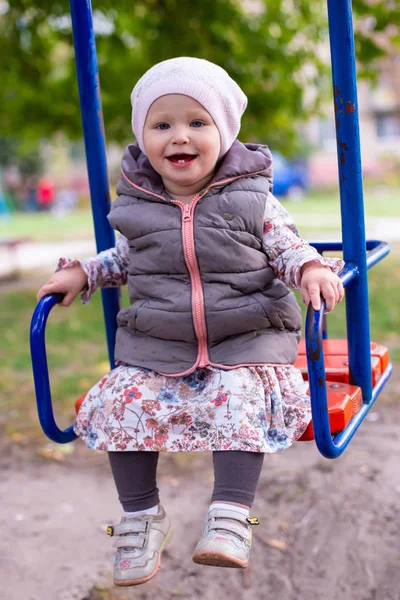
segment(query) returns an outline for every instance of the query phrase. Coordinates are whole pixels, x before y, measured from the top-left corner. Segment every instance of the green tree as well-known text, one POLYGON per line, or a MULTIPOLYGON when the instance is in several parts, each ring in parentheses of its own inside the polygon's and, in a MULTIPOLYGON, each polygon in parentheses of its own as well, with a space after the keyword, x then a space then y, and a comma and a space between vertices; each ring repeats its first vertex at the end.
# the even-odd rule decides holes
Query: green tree
MULTIPOLYGON (((244 10, 245 3, 238 0, 141 0, 134 2, 93 0, 103 107, 107 140, 125 142, 131 138, 129 97, 133 85, 145 70, 158 61, 178 55, 188 55, 206 58, 223 66, 242 87, 250 100, 244 120, 240 139, 248 141, 266 141, 272 146, 286 152, 296 150, 300 123, 317 110, 321 99, 329 90, 330 82, 327 68, 318 50, 327 40, 326 6, 319 0, 264 0, 259 3, 260 12, 244 10)), ((23 136, 34 141, 62 130, 70 137, 81 137, 81 127, 68 1, 64 0, 8 0, 8 7, 0 18, 0 55, 8 58, 0 63, 0 105, 1 109, 0 136, 23 136)), ((364 72, 372 73, 373 62, 383 53, 376 41, 376 33, 393 32, 400 6, 400 0, 354 0, 354 7, 365 27, 358 27, 357 44, 359 62, 364 72)))

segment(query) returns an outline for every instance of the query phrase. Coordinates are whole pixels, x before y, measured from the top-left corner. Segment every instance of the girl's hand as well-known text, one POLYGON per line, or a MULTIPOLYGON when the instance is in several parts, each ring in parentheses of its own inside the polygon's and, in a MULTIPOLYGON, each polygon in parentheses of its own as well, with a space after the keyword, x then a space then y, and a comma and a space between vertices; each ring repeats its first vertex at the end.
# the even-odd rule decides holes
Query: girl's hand
POLYGON ((88 281, 88 277, 80 265, 78 265, 73 267, 60 270, 52 275, 46 284, 41 287, 37 294, 37 302, 44 296, 49 294, 58 293, 66 294, 60 304, 61 306, 68 307, 74 299, 82 290, 88 281))
POLYGON ((344 289, 340 279, 329 267, 325 267, 315 262, 310 262, 303 265, 301 269, 301 283, 300 287, 302 299, 305 305, 312 304, 314 310, 319 310, 321 306, 321 294, 326 302, 326 312, 330 312, 334 309, 336 304, 342 300, 344 296, 344 289))

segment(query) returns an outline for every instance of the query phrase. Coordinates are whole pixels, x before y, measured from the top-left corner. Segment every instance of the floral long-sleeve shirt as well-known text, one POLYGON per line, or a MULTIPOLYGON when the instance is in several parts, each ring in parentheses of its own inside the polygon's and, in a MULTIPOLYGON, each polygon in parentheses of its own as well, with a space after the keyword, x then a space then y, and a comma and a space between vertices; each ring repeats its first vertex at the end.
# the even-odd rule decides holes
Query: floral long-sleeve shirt
MULTIPOLYGON (((92 448, 110 451, 146 450, 153 451, 190 451, 235 450, 270 453, 287 448, 302 435, 311 418, 308 385, 294 366, 278 366, 240 367, 231 371, 210 367, 199 368, 188 376, 178 377, 165 376, 150 370, 121 365, 109 373, 88 392, 77 417, 75 432, 92 448)), ((264 215, 263 248, 277 277, 290 287, 298 290, 301 282, 300 269, 306 263, 314 260, 338 273, 343 266, 343 261, 335 258, 323 258, 304 240, 299 237, 294 223, 289 214, 271 194, 264 215)), ((76 261, 60 258, 58 269, 81 264, 88 277, 88 284, 81 297, 83 303, 87 303, 98 287, 115 287, 127 283, 128 242, 125 237, 119 236, 115 247, 86 260, 76 261)))

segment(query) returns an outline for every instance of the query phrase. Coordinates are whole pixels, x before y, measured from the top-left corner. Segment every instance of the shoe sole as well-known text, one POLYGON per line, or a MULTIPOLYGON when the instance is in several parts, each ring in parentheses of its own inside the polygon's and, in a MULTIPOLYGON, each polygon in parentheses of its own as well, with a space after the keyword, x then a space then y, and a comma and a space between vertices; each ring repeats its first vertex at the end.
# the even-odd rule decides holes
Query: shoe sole
POLYGON ((123 581, 113 580, 114 585, 118 587, 123 587, 134 586, 143 584, 147 582, 155 576, 160 566, 161 562, 161 557, 162 553, 167 546, 170 542, 172 538, 173 532, 172 528, 170 528, 167 533, 164 541, 160 548, 158 559, 156 566, 152 573, 145 577, 140 579, 123 581))
POLYGON ((193 562, 197 564, 220 567, 237 568, 247 568, 249 560, 242 560, 233 556, 220 552, 203 550, 195 553, 192 558, 193 562))

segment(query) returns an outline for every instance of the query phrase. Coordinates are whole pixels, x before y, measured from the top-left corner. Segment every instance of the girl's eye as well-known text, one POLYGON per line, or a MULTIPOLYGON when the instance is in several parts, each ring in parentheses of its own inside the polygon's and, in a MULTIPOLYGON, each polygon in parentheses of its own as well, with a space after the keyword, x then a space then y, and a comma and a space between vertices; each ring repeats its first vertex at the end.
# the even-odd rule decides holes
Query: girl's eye
POLYGON ((160 130, 165 130, 169 129, 170 126, 166 123, 161 123, 157 125, 156 128, 160 130))
POLYGON ((202 122, 198 120, 195 120, 191 122, 191 126, 197 128, 201 127, 203 124, 202 122))

